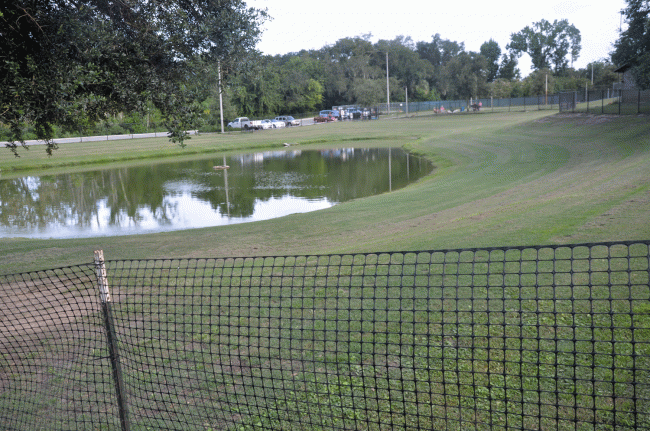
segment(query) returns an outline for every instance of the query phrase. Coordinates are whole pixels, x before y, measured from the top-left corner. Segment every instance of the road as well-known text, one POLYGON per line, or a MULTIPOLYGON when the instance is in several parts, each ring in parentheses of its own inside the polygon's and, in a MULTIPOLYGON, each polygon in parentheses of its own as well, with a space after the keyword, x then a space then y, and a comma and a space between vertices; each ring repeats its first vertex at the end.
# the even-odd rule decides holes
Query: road
MULTIPOLYGON (((91 136, 83 137, 57 138, 52 141, 58 144, 81 142, 103 141, 146 138, 165 137, 167 136, 167 132, 157 132, 153 133, 130 134, 112 135, 91 136)), ((25 144, 29 146, 34 145, 42 145, 46 142, 39 140, 26 140, 25 144)), ((191 135, 197 134, 199 131, 194 130, 187 132, 191 135)), ((0 145, 5 146, 9 143, 5 141, 0 143, 0 145)))
MULTIPOLYGON (((60 144, 81 142, 102 141, 148 138, 167 137, 167 132, 157 132, 153 133, 128 134, 112 135, 89 136, 83 137, 57 138, 53 140, 55 143, 60 144)), ((309 118, 305 118, 301 119, 301 126, 314 125, 315 123, 313 117, 309 118)), ((25 144, 29 146, 34 145, 42 145, 46 142, 39 140, 26 140, 25 144)), ((6 147, 8 143, 7 141, 0 141, 0 147, 6 147)), ((191 135, 199 134, 198 130, 187 131, 191 135)))

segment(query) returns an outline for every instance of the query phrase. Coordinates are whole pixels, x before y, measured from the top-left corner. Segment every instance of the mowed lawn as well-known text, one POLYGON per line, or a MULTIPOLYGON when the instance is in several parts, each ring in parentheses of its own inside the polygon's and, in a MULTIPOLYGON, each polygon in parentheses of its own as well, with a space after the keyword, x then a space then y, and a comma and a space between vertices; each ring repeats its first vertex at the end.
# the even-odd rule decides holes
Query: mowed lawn
MULTIPOLYGON (((257 151, 292 144, 297 148, 400 146, 433 160, 434 173, 406 189, 341 204, 329 209, 256 223, 155 234, 70 240, 4 239, 0 244, 0 275, 91 262, 94 249, 103 249, 111 271, 113 307, 134 428, 169 428, 171 423, 184 423, 186 429, 605 429, 648 429, 648 329, 647 248, 615 249, 581 247, 556 251, 492 250, 408 253, 378 252, 650 239, 649 207, 650 127, 649 117, 563 116, 535 111, 526 113, 429 116, 334 124, 256 133, 199 136, 184 151, 163 139, 63 145, 51 160, 35 147, 19 161, 20 167, 56 170, 86 169, 96 164, 150 162, 159 157, 212 157, 220 161, 222 152, 257 151), (331 253, 343 255, 220 259, 231 256, 276 256, 331 253), (133 258, 168 258, 154 262, 115 261, 133 258), (180 257, 216 257, 186 261, 180 257)), ((29 346, 47 384, 40 400, 0 397, 0 410, 21 412, 26 421, 41 420, 58 429, 90 425, 105 414, 82 408, 88 393, 99 399, 108 373, 89 384, 84 383, 98 360, 80 361, 69 368, 69 351, 41 342, 29 346), (54 424, 40 405, 59 411, 86 411, 86 417, 60 415, 54 424), (64 397, 52 389, 58 382, 64 397)), ((45 315, 43 327, 52 345, 72 343, 84 338, 45 315)), ((62 281, 60 293, 73 308, 70 292, 95 291, 91 278, 72 289, 62 281)), ((31 372, 14 373, 14 386, 33 388, 31 372)), ((2 154, 0 166, 10 177, 13 160, 2 154)), ((45 283, 44 293, 52 295, 55 284, 45 283)), ((75 267, 42 274, 74 273, 75 267)), ((87 280, 82 273, 69 279, 87 280)), ((90 353, 106 358, 101 349, 90 353)))
POLYGON ((0 153, 0 167, 4 178, 36 172, 62 172, 118 164, 149 163, 163 157, 185 158, 212 157, 219 161, 222 154, 284 148, 284 143, 292 143, 292 149, 347 147, 399 146, 433 160, 436 167, 434 173, 415 184, 399 191, 344 203, 325 210, 254 223, 144 235, 59 240, 3 239, 0 243, 0 273, 4 274, 90 262, 95 249, 103 249, 107 259, 281 255, 420 250, 517 245, 531 245, 650 239, 650 120, 649 116, 558 115, 546 110, 516 113, 487 113, 460 115, 423 115, 363 122, 347 122, 250 133, 208 134, 192 138, 184 150, 164 138, 63 144, 51 159, 36 145, 16 159, 7 149, 0 153))

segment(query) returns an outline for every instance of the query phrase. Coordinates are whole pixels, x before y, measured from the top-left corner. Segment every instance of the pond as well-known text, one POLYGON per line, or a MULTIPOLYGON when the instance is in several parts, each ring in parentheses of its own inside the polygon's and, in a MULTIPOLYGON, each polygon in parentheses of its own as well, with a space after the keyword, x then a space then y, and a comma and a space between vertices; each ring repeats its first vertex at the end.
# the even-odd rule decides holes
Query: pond
POLYGON ((71 238, 139 234, 223 225, 263 220, 327 208, 349 200, 383 193, 401 188, 430 173, 434 166, 429 162, 398 149, 346 148, 332 150, 274 151, 180 162, 172 162, 59 175, 30 176, 11 179, 0 179, 0 237, 57 238, 71 238))

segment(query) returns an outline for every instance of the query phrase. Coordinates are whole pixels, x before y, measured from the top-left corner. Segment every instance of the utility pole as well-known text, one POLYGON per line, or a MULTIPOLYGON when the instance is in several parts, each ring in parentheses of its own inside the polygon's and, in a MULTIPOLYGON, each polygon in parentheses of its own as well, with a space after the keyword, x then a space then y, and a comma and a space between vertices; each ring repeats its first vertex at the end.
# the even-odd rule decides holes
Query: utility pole
POLYGON ((387 93, 387 111, 389 115, 390 113, 390 98, 389 93, 390 95, 389 82, 389 76, 388 57, 388 52, 386 52, 386 73, 387 93))
POLYGON ((545 74, 545 105, 548 105, 548 74, 545 74))
POLYGON ((221 74, 220 61, 218 61, 218 76, 219 96, 220 112, 221 130, 221 134, 225 133, 224 128, 223 104, 222 97, 222 87, 221 74))
POLYGON ((406 116, 408 117, 409 112, 408 107, 408 87, 405 87, 405 93, 406 111, 406 116))

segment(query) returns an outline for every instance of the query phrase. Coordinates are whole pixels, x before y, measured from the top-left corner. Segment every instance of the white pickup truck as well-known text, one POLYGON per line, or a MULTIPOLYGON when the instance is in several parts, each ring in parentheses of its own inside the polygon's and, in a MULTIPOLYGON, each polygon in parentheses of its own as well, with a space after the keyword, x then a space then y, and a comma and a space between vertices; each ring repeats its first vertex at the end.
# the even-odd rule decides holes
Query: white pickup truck
POLYGON ((228 127, 235 128, 245 129, 246 130, 251 129, 256 130, 265 128, 261 120, 252 121, 247 117, 238 117, 227 125, 228 127))

